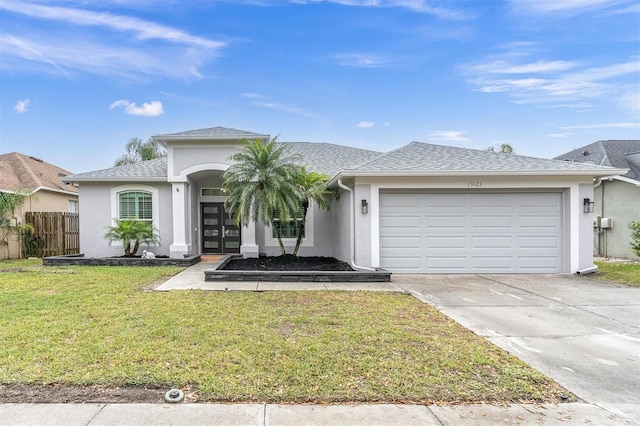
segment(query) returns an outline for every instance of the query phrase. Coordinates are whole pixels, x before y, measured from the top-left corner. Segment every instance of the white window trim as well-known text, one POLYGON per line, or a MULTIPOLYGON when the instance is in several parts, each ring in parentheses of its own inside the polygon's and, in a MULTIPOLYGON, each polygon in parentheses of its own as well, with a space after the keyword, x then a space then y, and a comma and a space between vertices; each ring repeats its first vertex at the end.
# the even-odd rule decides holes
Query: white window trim
MULTIPOLYGON (((150 193, 152 197, 152 225, 155 229, 160 230, 159 211, 159 189, 148 185, 130 184, 129 184, 111 188, 110 194, 111 204, 111 221, 110 226, 115 225, 115 219, 119 219, 119 193, 137 191, 150 193)), ((120 246, 123 244, 118 241, 113 241, 112 246, 120 246)))
MULTIPOLYGON (((305 226, 305 236, 302 240, 301 247, 314 247, 314 225, 315 205, 311 200, 307 213, 307 218, 305 226)), ((265 224, 265 246, 270 247, 277 247, 279 246, 277 238, 273 237, 273 230, 271 224, 265 224)), ((285 246, 293 248, 295 246, 296 238, 282 238, 282 241, 285 246)))

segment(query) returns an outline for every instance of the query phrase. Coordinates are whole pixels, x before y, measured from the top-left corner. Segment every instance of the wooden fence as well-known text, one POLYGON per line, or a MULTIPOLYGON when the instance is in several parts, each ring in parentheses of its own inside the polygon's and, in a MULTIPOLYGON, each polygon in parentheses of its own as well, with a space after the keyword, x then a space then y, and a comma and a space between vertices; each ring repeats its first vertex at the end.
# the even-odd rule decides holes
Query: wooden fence
POLYGON ((35 229, 34 237, 28 242, 25 248, 29 256, 40 257, 73 254, 79 254, 79 213, 49 212, 27 212, 25 218, 26 223, 31 224, 35 229))

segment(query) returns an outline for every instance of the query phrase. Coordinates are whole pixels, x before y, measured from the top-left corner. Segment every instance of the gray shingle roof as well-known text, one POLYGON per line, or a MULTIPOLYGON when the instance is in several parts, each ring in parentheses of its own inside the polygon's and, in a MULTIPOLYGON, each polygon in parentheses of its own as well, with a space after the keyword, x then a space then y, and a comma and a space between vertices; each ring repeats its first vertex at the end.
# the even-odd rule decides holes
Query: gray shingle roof
POLYGON ((328 143, 294 142, 283 142, 283 144, 288 145, 290 153, 301 157, 300 165, 304 165, 308 170, 333 176, 342 170, 352 168, 371 160, 381 155, 379 152, 328 143))
POLYGON ((74 182, 79 181, 167 181, 167 157, 151 160, 105 169, 83 173, 74 174, 62 179, 66 181, 74 182))
POLYGON ((174 139, 183 137, 188 138, 223 138, 238 139, 247 138, 249 139, 258 137, 261 138, 267 136, 251 132, 218 126, 214 127, 206 128, 168 134, 156 135, 153 136, 154 139, 174 139))
MULTIPOLYGON (((414 142, 385 154, 374 151, 325 143, 299 142, 280 142, 289 146, 291 154, 300 156, 300 165, 306 166, 308 170, 326 174, 334 178, 340 173, 345 176, 351 175, 384 174, 439 175, 472 173, 489 174, 582 174, 603 176, 619 173, 620 170, 592 164, 545 159, 462 148, 414 142)), ((72 175, 63 180, 69 181, 167 181, 167 158, 162 158, 123 166, 72 175)))
POLYGON ((560 161, 478 150, 416 142, 407 145, 392 151, 350 170, 363 174, 367 172, 452 172, 518 172, 525 171, 529 173, 542 172, 572 172, 604 170, 601 166, 564 162, 560 161))
POLYGON ((640 140, 601 140, 555 157, 555 159, 562 160, 569 162, 587 163, 620 168, 628 168, 630 171, 623 176, 636 180, 640 180, 640 140))

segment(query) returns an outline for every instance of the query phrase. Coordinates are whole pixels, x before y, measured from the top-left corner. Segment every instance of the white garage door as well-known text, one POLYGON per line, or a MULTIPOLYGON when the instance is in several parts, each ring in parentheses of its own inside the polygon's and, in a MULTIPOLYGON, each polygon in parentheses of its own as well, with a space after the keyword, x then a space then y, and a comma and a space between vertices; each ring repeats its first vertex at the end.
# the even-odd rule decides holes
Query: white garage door
POLYGON ((558 193, 478 193, 468 194, 382 193, 380 197, 380 246, 381 266, 391 272, 408 273, 556 273, 563 271, 562 252, 562 195, 558 193))

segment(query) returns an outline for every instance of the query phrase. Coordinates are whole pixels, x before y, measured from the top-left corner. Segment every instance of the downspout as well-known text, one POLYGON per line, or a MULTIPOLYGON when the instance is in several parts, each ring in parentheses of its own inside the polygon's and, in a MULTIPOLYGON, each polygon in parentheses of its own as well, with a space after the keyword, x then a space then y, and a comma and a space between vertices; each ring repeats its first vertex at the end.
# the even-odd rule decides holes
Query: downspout
POLYGON ((354 197, 354 193, 352 189, 345 185, 343 183, 341 178, 338 178, 337 183, 339 187, 349 192, 349 199, 350 232, 350 257, 351 255, 350 264, 354 269, 363 269, 373 271, 376 269, 367 267, 359 266, 355 264, 355 220, 354 197))

